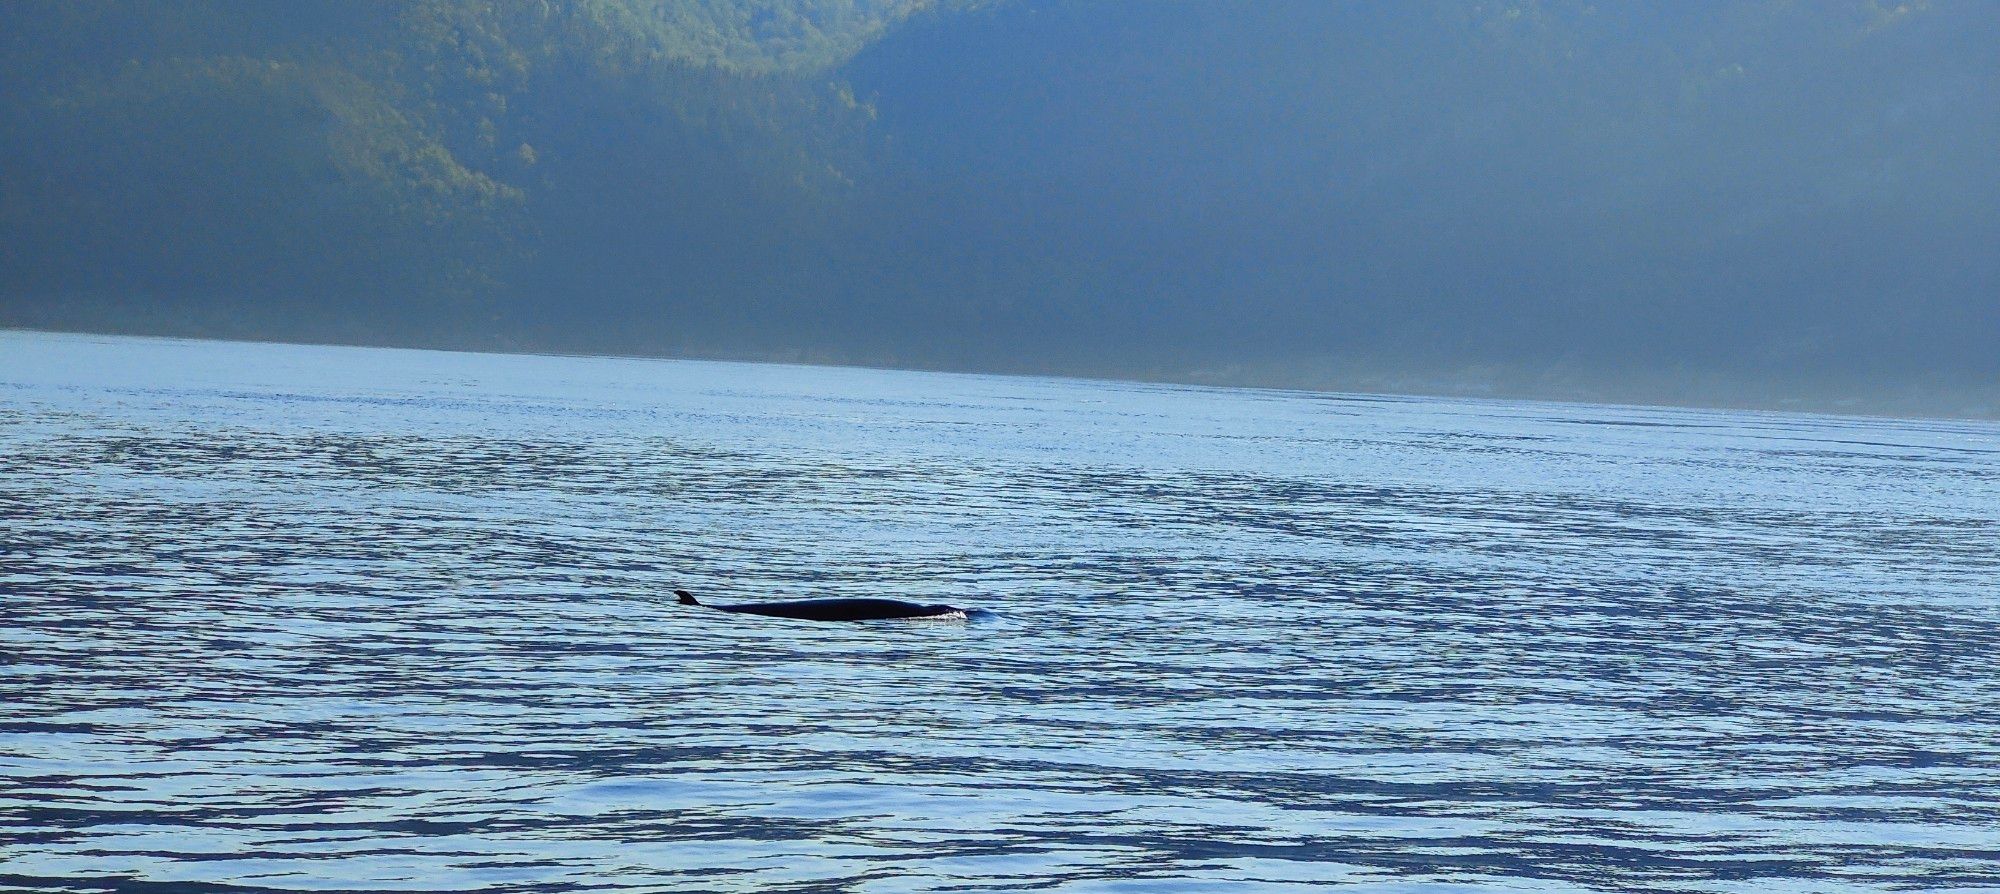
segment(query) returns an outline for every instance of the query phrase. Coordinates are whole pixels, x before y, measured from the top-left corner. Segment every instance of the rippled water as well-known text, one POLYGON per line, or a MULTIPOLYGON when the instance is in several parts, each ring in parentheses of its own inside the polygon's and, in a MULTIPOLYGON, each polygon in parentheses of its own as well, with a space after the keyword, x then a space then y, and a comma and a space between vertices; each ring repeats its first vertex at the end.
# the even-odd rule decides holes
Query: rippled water
POLYGON ((0 334, 0 886, 70 890, 1281 891, 1345 882, 1359 890, 1829 890, 2000 886, 2000 429, 1990 424, 1345 396, 759 365, 456 354, 0 334), (717 598, 885 596, 984 608, 984 621, 832 624, 737 616, 671 604, 675 585, 717 598))

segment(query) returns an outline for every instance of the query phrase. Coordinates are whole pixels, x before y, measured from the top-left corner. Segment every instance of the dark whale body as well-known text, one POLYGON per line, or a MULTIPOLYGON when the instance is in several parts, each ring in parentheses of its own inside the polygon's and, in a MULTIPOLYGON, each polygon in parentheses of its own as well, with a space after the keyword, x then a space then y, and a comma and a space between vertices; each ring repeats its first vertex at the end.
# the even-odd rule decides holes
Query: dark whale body
POLYGON ((902 619, 955 619, 968 617, 966 610, 943 604, 926 605, 899 600, 875 598, 829 598, 783 601, 758 604, 704 605, 686 590, 675 590, 680 604, 702 606, 725 612, 822 621, 852 621, 902 619))

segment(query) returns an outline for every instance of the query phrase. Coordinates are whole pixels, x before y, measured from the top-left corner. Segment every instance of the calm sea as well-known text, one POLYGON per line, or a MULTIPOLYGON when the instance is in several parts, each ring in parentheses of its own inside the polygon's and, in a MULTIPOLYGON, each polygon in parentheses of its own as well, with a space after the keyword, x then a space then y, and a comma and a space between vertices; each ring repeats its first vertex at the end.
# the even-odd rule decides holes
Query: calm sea
POLYGON ((1995 424, 1339 395, 748 364, 466 354, 0 333, 0 887, 86 891, 340 890, 805 892, 1674 890, 1743 892, 2000 888, 2000 429, 1995 424), (672 604, 676 586, 722 601, 811 596, 887 596, 983 609, 974 622, 819 623, 737 616, 672 604))

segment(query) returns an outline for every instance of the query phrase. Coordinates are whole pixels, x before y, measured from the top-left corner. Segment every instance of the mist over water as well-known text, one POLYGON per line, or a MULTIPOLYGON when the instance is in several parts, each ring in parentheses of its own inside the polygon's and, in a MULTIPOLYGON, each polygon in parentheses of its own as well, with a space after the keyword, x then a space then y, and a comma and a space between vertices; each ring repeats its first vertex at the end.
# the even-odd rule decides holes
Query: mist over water
POLYGON ((0 886, 42 890, 913 891, 1294 891, 1340 881, 1364 890, 1895 890, 2000 887, 2000 545, 2000 427, 1981 423, 1398 398, 766 365, 438 353, 0 333, 0 886), (984 609, 976 622, 824 624, 728 615, 671 604, 675 586, 718 600, 874 595, 984 609))

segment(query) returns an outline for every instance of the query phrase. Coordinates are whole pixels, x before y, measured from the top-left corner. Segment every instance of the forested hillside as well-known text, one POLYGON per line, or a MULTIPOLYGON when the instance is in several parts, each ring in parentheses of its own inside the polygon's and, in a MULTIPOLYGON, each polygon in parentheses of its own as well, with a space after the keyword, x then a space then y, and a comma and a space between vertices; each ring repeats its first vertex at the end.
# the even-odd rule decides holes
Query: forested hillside
POLYGON ((0 325, 397 344, 763 357, 1326 386, 1759 403, 1800 395, 1823 405, 1991 412, 2000 361, 2000 6, 1984 1, 1670 4, 1530 0, 1390 3, 809 0, 299 2, 19 0, 0 5, 0 325))
POLYGON ((648 348, 605 314, 639 318, 653 336, 674 331, 683 306, 722 307, 745 299, 751 283, 731 280, 745 249, 796 238, 850 191, 866 112, 824 74, 907 11, 901 2, 708 3, 234 2, 91 2, 0 5, 6 92, 0 134, 4 165, 5 314, 11 321, 145 331, 462 345, 552 345, 648 348), (641 285, 655 294, 647 308, 613 309, 641 285))

